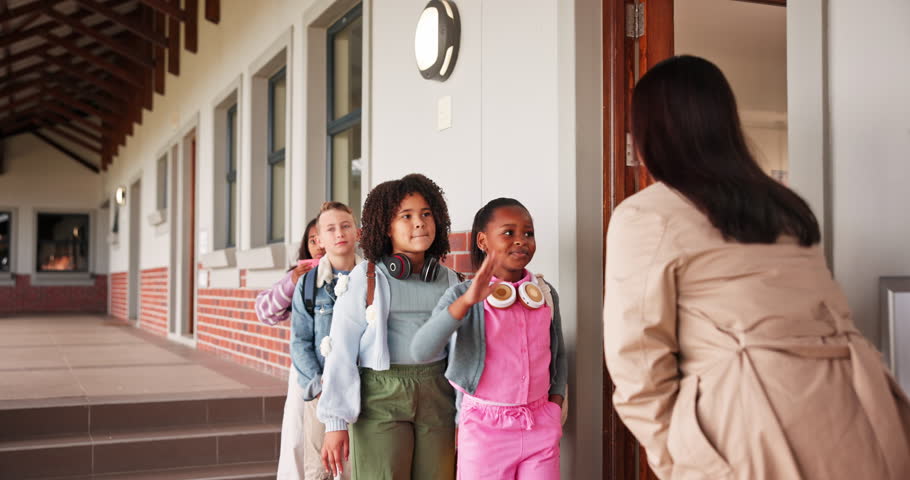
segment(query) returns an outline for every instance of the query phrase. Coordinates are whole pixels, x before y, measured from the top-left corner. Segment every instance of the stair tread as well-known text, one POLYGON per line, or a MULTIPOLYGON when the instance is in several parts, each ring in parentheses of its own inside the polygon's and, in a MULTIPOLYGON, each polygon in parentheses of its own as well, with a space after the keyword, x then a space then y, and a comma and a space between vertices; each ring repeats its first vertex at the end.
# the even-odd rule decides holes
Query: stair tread
POLYGON ((260 462, 198 467, 155 470, 109 474, 102 474, 83 476, 45 478, 44 480, 235 480, 259 478, 274 478, 277 470, 277 461, 260 462))
POLYGON ((145 441, 155 441, 175 439, 216 436, 225 436, 280 432, 281 424, 277 422, 264 423, 260 422, 247 422, 225 425, 202 425, 154 428, 148 428, 111 432, 98 432, 90 434, 76 434, 54 435, 15 440, 6 440, 0 441, 0 452, 9 451, 87 445, 97 445, 145 441))

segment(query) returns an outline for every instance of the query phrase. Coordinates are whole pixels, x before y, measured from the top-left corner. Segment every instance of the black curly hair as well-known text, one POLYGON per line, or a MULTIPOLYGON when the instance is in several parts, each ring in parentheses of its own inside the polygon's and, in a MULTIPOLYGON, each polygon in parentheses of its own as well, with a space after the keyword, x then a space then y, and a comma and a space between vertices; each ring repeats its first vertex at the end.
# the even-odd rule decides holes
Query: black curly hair
POLYGON ((435 182, 423 175, 414 173, 397 180, 388 181, 378 185, 370 191, 365 200, 362 212, 362 235, 360 243, 365 259, 374 262, 380 262, 382 257, 392 254, 392 243, 388 234, 390 225, 404 198, 410 194, 421 194, 429 205, 435 224, 435 237, 425 256, 444 260, 450 249, 449 241, 450 219, 443 191, 435 182))
POLYGON ((528 212, 527 208, 520 202, 516 199, 504 197, 501 197, 490 201, 475 214, 472 229, 470 241, 470 253, 472 263, 475 269, 479 269, 487 254, 477 246, 477 239, 478 233, 485 231, 487 225, 491 219, 496 209, 503 207, 519 207, 528 212))

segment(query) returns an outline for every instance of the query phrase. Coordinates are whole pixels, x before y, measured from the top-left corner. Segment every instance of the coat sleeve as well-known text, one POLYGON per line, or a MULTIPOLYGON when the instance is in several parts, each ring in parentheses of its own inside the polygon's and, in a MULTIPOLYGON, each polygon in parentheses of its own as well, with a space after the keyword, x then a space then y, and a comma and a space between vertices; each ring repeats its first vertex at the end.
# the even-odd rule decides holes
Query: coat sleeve
POLYGON ((295 284, 292 278, 293 269, 286 273, 284 277, 268 289, 261 292, 257 295, 255 303, 255 309, 257 316, 262 323, 269 325, 275 325, 289 318, 295 284))
POLYGON ((565 399, 567 390, 568 368, 567 354, 563 336, 561 315, 559 305, 559 297, 555 288, 548 284, 553 298, 553 307, 555 311, 553 315, 554 323, 553 333, 550 334, 556 337, 551 339, 551 343, 556 342, 556 348, 555 363, 551 380, 551 385, 548 393, 551 395, 562 395, 565 399))
POLYGON ((291 319, 291 336, 290 351, 293 367, 298 371, 298 380, 303 390, 305 401, 313 400, 322 390, 322 380, 321 369, 316 355, 315 334, 315 320, 306 309, 304 303, 304 288, 306 275, 299 277, 298 283, 294 291, 293 297, 291 319))
POLYGON ((650 466, 661 479, 669 479, 673 469, 672 460, 667 447, 668 427, 679 386, 677 324, 677 301, 674 252, 669 248, 666 219, 655 213, 632 206, 624 208, 620 206, 614 214, 609 227, 607 242, 604 318, 604 344, 606 364, 615 388, 613 399, 614 408, 625 424, 645 448, 650 466))
POLYGON ((350 423, 356 422, 360 412, 360 377, 358 363, 361 339, 367 327, 367 322, 365 317, 366 281, 364 264, 360 264, 351 273, 348 291, 337 298, 333 311, 332 323, 329 336, 331 349, 326 358, 323 374, 322 394, 317 409, 317 416, 326 427, 326 432, 345 430, 350 423))

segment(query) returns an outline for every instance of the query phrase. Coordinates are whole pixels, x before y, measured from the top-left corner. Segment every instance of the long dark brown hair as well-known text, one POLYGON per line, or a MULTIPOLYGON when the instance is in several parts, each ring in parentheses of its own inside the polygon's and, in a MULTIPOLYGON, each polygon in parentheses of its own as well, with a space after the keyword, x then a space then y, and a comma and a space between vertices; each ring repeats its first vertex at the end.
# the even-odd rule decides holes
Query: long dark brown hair
POLYGON ((745 243, 775 243, 781 234, 796 236, 801 245, 809 246, 820 242, 820 232, 817 220, 806 202, 797 194, 764 173, 747 147, 732 89, 718 67, 706 60, 692 56, 677 56, 663 61, 648 71, 635 86, 632 104, 632 127, 635 145, 650 173, 657 180, 678 191, 696 205, 722 233, 725 239, 745 243))

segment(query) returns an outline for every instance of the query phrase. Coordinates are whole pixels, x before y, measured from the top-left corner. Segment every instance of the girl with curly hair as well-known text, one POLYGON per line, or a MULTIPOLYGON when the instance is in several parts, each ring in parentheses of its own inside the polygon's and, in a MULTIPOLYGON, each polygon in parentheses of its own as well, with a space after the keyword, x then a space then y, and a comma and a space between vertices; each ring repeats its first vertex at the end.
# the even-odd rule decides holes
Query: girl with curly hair
POLYGON ((363 209, 361 246, 366 260, 351 271, 347 293, 336 299, 323 376, 322 394, 318 408, 319 419, 327 426, 322 455, 326 468, 334 474, 339 474, 351 451, 353 479, 420 479, 451 480, 455 479, 455 393, 445 377, 447 350, 419 361, 410 353, 412 340, 446 290, 459 282, 459 275, 440 264, 449 250, 448 238, 450 222, 443 192, 433 181, 419 173, 377 185, 367 197, 363 209))

